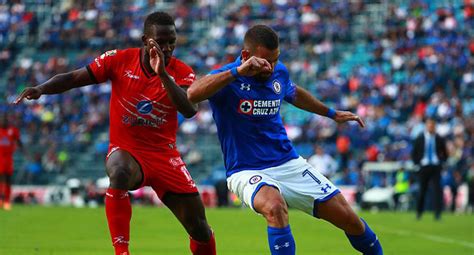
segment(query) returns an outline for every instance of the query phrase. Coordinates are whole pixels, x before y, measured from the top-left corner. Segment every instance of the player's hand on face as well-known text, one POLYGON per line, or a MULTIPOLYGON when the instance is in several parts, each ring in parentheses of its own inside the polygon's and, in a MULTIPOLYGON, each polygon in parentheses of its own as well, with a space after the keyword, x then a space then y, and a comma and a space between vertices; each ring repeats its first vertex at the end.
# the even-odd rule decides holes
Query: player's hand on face
POLYGON ((42 90, 37 87, 29 87, 25 89, 24 89, 18 97, 14 100, 13 104, 18 104, 24 100, 22 99, 34 100, 39 99, 42 94, 42 90))
POLYGON ((357 115, 351 112, 347 111, 336 111, 336 113, 333 119, 338 123, 342 123, 350 121, 356 121, 363 129, 365 126, 365 124, 363 120, 357 115))
POLYGON ((158 43, 154 40, 152 39, 148 39, 149 51, 150 60, 150 64, 156 74, 162 75, 166 73, 165 66, 165 62, 164 55, 160 48, 158 43))
POLYGON ((262 72, 271 72, 272 70, 271 64, 265 59, 252 56, 240 65, 237 69, 238 73, 243 76, 253 76, 262 72))

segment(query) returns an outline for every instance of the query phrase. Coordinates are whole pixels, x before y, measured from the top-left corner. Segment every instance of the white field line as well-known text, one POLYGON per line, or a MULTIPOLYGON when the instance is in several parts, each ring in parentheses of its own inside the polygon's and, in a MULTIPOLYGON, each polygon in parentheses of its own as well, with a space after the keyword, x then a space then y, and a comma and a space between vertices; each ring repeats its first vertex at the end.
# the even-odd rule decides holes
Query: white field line
POLYGON ((383 232, 394 234, 401 236, 415 236, 420 238, 429 240, 437 242, 452 244, 467 247, 473 249, 474 249, 474 243, 472 242, 462 241, 444 237, 435 235, 409 231, 399 230, 392 230, 377 228, 383 232))

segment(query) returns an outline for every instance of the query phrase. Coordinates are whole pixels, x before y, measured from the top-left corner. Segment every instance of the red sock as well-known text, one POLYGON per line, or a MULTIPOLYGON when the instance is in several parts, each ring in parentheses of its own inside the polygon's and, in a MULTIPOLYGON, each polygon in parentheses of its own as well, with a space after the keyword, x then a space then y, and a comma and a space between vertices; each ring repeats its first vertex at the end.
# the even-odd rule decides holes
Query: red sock
POLYGON ((207 242, 200 242, 195 240, 190 237, 190 248, 192 252, 193 255, 216 255, 216 246, 215 241, 214 234, 215 233, 211 232, 211 237, 209 241, 207 242))
POLYGON ((6 183, 4 185, 4 202, 6 203, 10 203, 11 193, 11 185, 6 183))
POLYGON ((109 228, 113 244, 115 251, 115 255, 130 255, 128 248, 129 243, 130 223, 132 213, 131 209, 131 205, 129 197, 127 190, 123 190, 108 188, 106 192, 105 202, 106 214, 109 228))

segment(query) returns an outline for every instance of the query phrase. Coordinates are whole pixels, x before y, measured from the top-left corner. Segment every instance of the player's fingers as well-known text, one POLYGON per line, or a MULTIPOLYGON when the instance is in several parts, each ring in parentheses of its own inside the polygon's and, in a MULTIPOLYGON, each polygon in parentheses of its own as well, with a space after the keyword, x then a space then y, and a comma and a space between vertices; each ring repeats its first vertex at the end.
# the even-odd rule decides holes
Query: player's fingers
POLYGON ((352 120, 358 122, 358 123, 362 128, 365 127, 365 123, 363 121, 360 117, 356 115, 352 115, 350 118, 350 120, 352 120))
POLYGON ((25 90, 14 100, 13 104, 18 104, 25 98, 27 90, 25 90))
POLYGON ((362 128, 365 128, 365 122, 358 116, 356 117, 358 118, 357 121, 362 128))
POLYGON ((151 39, 148 39, 148 43, 150 47, 150 48, 155 47, 159 48, 159 46, 157 42, 153 39, 149 38, 151 39))

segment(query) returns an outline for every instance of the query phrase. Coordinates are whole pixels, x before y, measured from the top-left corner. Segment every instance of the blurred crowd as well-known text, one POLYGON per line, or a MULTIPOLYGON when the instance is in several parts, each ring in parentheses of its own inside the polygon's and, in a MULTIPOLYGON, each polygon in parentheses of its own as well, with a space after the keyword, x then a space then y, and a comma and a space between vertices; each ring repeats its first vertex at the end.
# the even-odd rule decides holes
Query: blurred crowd
MULTIPOLYGON (((367 4, 363 1, 333 1, 263 0, 246 3, 242 1, 179 1, 173 2, 148 0, 113 1, 103 0, 75 1, 36 1, 48 18, 43 20, 34 5, 25 6, 25 1, 0 1, 0 64, 3 68, 0 73, 5 79, 2 90, 7 101, 11 102, 23 88, 42 83, 55 74, 84 66, 104 51, 115 48, 140 47, 144 16, 154 10, 168 8, 176 19, 179 38, 175 55, 193 67, 199 76, 236 58, 239 53, 244 33, 251 26, 258 23, 268 24, 278 32, 281 38, 281 60, 289 69, 294 82, 304 87, 321 100, 334 108, 354 111, 366 121, 367 126, 364 130, 355 125, 337 125, 327 118, 301 113, 292 106, 284 105, 282 111, 288 133, 300 153, 306 157, 321 154, 319 158, 331 163, 327 173, 338 185, 366 185, 361 173, 363 163, 369 161, 410 161, 411 142, 423 129, 423 119, 426 115, 438 119, 438 133, 447 138, 450 156, 444 180, 446 184, 472 181, 474 168, 474 31, 474 1, 456 1, 451 5, 436 5, 439 1, 409 1, 404 4, 377 3, 367 4), (368 19, 369 24, 360 24, 360 18, 369 16, 375 10, 368 5, 376 6, 384 19, 368 19), (34 50, 34 55, 18 54, 26 50, 34 50), (313 151, 315 143, 319 147, 313 151)), ((12 112, 11 119, 21 129, 22 140, 31 150, 23 167, 35 172, 67 173, 67 164, 74 165, 74 158, 69 154, 80 152, 103 156, 107 150, 108 103, 110 86, 106 84, 83 88, 60 95, 43 97, 37 102, 32 102, 16 107, 4 106, 2 110, 12 112)), ((198 169, 222 169, 221 155, 216 153, 211 167, 205 157, 207 144, 198 141, 200 137, 214 136, 216 132, 209 106, 203 102, 196 117, 181 124, 179 138, 184 158, 198 169)), ((393 185, 390 180, 381 178, 367 185, 393 185)), ((207 172, 201 180, 205 181, 214 174, 207 172)))

